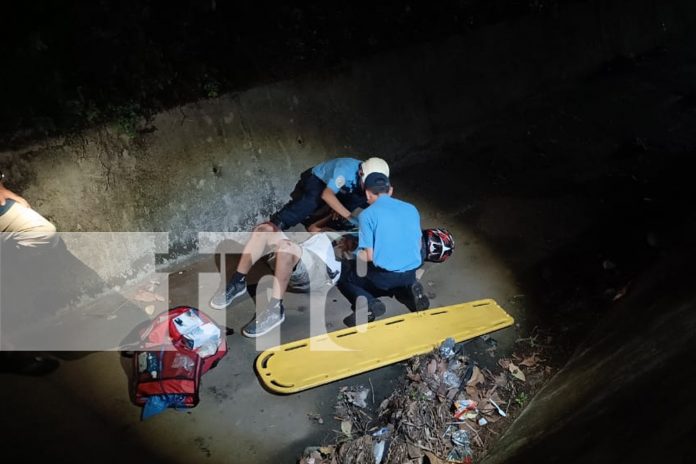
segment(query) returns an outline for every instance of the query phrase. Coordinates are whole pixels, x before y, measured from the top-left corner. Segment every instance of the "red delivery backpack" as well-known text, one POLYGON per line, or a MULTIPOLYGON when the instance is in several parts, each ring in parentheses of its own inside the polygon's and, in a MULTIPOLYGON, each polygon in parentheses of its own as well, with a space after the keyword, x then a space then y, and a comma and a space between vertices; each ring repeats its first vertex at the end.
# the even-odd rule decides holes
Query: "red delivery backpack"
POLYGON ((133 383, 134 403, 139 406, 143 406, 143 420, 168 408, 191 408, 198 405, 201 376, 216 365, 227 354, 228 348, 225 337, 226 333, 206 315, 198 309, 186 306, 180 306, 164 312, 157 316, 141 333, 140 350, 133 353, 133 383), (201 347, 196 344, 202 341, 206 342, 201 347))

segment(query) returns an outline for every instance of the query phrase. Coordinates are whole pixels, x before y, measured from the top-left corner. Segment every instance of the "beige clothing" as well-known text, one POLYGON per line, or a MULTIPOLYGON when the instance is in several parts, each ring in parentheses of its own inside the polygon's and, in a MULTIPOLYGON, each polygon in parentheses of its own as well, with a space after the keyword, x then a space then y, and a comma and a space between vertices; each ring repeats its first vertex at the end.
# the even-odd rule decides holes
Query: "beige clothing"
POLYGON ((53 246, 57 243, 58 239, 55 226, 50 222, 34 210, 15 203, 4 214, 0 215, 0 233, 2 241, 6 244, 10 243, 14 243, 17 248, 34 248, 46 246, 53 246))

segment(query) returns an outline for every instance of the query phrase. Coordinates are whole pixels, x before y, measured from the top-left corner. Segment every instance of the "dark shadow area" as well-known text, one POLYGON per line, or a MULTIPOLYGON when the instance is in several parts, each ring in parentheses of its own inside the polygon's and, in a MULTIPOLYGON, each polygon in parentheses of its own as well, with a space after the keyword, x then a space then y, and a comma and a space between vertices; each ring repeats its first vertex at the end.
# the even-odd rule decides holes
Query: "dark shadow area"
POLYGON ((561 6, 584 0, 476 0, 439 2, 436 9, 428 1, 392 1, 366 6, 351 4, 338 5, 314 1, 300 5, 252 2, 180 0, 176 1, 147 0, 65 1, 36 0, 9 3, 3 12, 3 26, 0 30, 0 40, 4 49, 0 120, 0 145, 17 146, 28 140, 109 122, 127 134, 156 130, 147 123, 149 116, 163 109, 272 81, 291 78, 309 72, 337 66, 358 58, 420 42, 436 40, 523 15, 554 15, 561 6))
POLYGON ((696 195, 690 165, 696 140, 692 135, 696 126, 696 114, 684 101, 693 82, 692 56, 662 52, 634 59, 632 65, 587 78, 585 85, 561 88, 513 106, 490 122, 484 122, 462 143, 445 146, 437 163, 428 162, 394 174, 397 187, 427 204, 441 205, 448 221, 461 224, 481 238, 513 269, 518 283, 524 288, 530 326, 540 324, 553 326, 572 349, 585 335, 587 329, 631 289, 632 282, 655 262, 657 257, 683 245, 674 241, 696 214, 691 205, 696 195), (412 171, 426 172, 436 183, 413 180, 412 171))
POLYGON ((557 361, 572 360, 527 408, 507 434, 491 451, 491 462, 633 462, 649 456, 662 462, 691 462, 695 454, 687 437, 693 434, 694 409, 688 397, 696 379, 692 371, 694 339, 692 272, 696 189, 691 167, 695 144, 696 115, 691 102, 694 56, 662 51, 624 63, 587 79, 582 85, 554 90, 516 105, 492 121, 482 123, 463 143, 448 146, 438 161, 412 167, 438 180, 436 185, 414 181, 408 172, 399 172, 404 188, 425 204, 444 205, 446 219, 476 233, 513 272, 524 293, 525 328, 542 327, 553 335, 557 361))
POLYGON ((687 463, 693 461, 696 455, 690 439, 695 431, 693 418, 696 410, 689 396, 696 386, 696 378, 691 368, 694 364, 696 317, 692 275, 684 270, 691 268, 694 258, 693 227, 688 227, 674 243, 680 248, 663 254, 653 267, 635 281, 635 291, 606 315, 582 343, 568 364, 540 393, 492 452, 488 462, 635 462, 650 457, 661 462, 687 463))
MULTIPOLYGON (((3 410, 3 418, 0 431, 3 437, 5 458, 18 462, 27 460, 30 454, 41 461, 41 456, 49 456, 53 459, 81 462, 92 460, 103 462, 145 461, 161 462, 162 458, 150 448, 127 436, 127 427, 123 429, 110 422, 103 412, 93 404, 90 398, 95 387, 94 379, 99 377, 103 371, 96 351, 56 351, 63 345, 50 343, 62 341, 76 347, 92 326, 89 314, 80 313, 72 304, 78 301, 94 297, 104 291, 106 285, 96 272, 73 255, 66 247, 61 238, 56 246, 27 251, 15 248, 11 242, 3 242, 2 256, 0 262, 3 349, 18 347, 24 352, 37 344, 42 352, 60 360, 58 371, 47 376, 29 376, 3 372, 1 392, 8 400, 3 410), (74 390, 55 380, 56 373, 63 376, 77 376, 82 389, 74 390), (91 369, 75 369, 72 363, 91 363, 91 369), (127 441, 128 446, 113 446, 127 441)), ((106 313, 93 315, 99 318, 114 311, 122 314, 141 310, 121 296, 111 295, 99 308, 106 313)), ((14 352, 4 352, 2 360, 6 362, 4 356, 13 356, 14 352)), ((124 389, 128 378, 127 371, 123 377, 124 389)), ((102 329, 110 324, 107 319, 102 329)))

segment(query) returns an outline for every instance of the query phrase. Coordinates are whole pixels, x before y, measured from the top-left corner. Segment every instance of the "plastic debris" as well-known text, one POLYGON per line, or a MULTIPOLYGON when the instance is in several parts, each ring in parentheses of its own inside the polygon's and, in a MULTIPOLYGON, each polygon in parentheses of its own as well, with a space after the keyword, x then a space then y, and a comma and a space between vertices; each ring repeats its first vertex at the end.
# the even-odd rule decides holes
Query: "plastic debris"
POLYGON ((461 380, 457 374, 450 370, 448 370, 443 373, 443 383, 450 388, 458 388, 461 384, 461 380))
POLYGON ((469 464, 473 463, 473 453, 470 447, 454 447, 447 456, 447 460, 450 462, 469 464))
POLYGON ((350 403, 355 405, 361 408, 365 408, 367 405, 366 400, 368 396, 369 390, 365 387, 360 386, 355 390, 346 390, 342 392, 350 403))
POLYGON ((453 338, 449 337, 442 343, 439 349, 440 353, 445 359, 449 359, 453 357, 456 353, 454 348, 455 344, 455 340, 453 338))
POLYGON ((373 457, 376 464, 380 464, 382 461, 384 455, 385 447, 385 442, 380 440, 381 441, 373 442, 373 457))
POLYGON ((471 413, 473 413, 473 418, 475 418, 478 405, 476 401, 470 400, 464 400, 456 401, 454 405, 456 409, 454 415, 454 419, 468 418, 472 417, 464 417, 469 415, 471 413))
POLYGON ((169 407, 183 406, 185 399, 184 395, 178 394, 167 394, 163 395, 154 395, 149 397, 143 408, 141 419, 144 420, 162 412, 169 407))
POLYGON ((386 426, 388 427, 383 427, 372 433, 373 440, 373 455, 375 464, 379 464, 381 463, 386 451, 388 448, 388 440, 390 436, 392 430, 391 426, 386 426))
POLYGON ((496 409, 499 415, 503 417, 506 417, 507 415, 493 399, 489 399, 489 401, 496 409))
POLYGON ((453 432, 451 438, 453 443, 458 446, 470 446, 470 439, 467 431, 463 430, 457 430, 453 432))
POLYGON ((311 458, 315 464, 334 464, 339 463, 372 464, 429 462, 433 464, 460 463, 472 464, 474 456, 484 452, 499 431, 510 415, 498 405, 511 404, 511 411, 517 411, 521 405, 513 401, 520 392, 534 391, 535 379, 550 374, 543 364, 544 346, 537 343, 535 337, 519 340, 528 344, 530 348, 511 353, 509 358, 499 358, 500 369, 479 367, 475 353, 470 356, 462 352, 453 340, 446 340, 434 352, 410 359, 406 365, 405 382, 385 399, 378 399, 370 409, 367 403, 370 390, 362 386, 340 387, 334 416, 342 426, 337 431, 331 453, 305 454, 298 464, 309 464, 311 458), (513 377, 512 371, 524 365, 529 381, 520 389, 519 379, 513 377))

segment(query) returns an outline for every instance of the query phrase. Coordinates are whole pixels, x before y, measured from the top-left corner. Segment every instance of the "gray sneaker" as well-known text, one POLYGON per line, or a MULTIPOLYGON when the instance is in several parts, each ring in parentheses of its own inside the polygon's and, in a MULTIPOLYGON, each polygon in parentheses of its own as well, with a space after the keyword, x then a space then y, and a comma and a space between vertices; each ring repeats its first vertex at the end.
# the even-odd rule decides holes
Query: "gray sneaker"
POLYGON ((246 282, 243 280, 232 280, 224 289, 220 289, 214 294, 209 303, 211 307, 218 310, 222 310, 232 303, 234 299, 244 294, 246 290, 246 282))
POLYGON ((242 330, 243 335, 254 338, 264 335, 280 325, 285 319, 285 311, 282 302, 280 305, 272 308, 268 308, 261 313, 255 316, 242 330))

